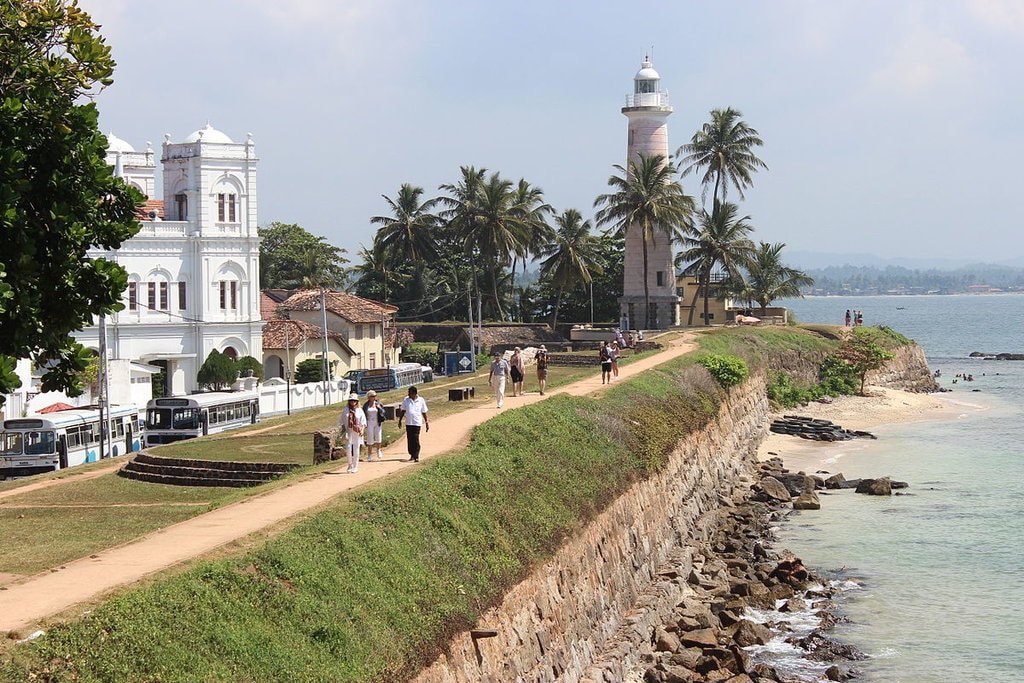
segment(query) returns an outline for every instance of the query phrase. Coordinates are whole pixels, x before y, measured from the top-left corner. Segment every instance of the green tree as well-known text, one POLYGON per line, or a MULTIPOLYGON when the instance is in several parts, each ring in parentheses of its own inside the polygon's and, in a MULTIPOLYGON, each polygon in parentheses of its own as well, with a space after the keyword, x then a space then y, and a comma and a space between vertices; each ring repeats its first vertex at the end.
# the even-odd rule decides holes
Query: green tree
POLYGON ((320 284, 332 288, 344 288, 347 281, 345 250, 326 243, 325 238, 315 236, 296 224, 273 222, 257 231, 262 240, 260 247, 260 287, 264 289, 292 289, 309 286, 309 281, 316 280, 320 284))
POLYGON ((529 257, 542 254, 555 238, 554 231, 546 219, 553 212, 553 208, 543 200, 543 190, 521 178, 513 191, 512 204, 512 211, 521 218, 524 231, 523 238, 512 255, 511 290, 513 294, 512 306, 515 307, 516 273, 517 260, 522 260, 525 270, 529 257))
POLYGON ((21 384, 14 372, 17 358, 30 358, 47 368, 42 381, 42 390, 64 390, 75 396, 82 391, 79 378, 91 354, 73 339, 72 333, 92 323, 95 317, 117 311, 128 280, 125 270, 109 260, 88 255, 91 250, 115 250, 139 230, 136 212, 144 198, 114 175, 105 160, 107 141, 97 128, 98 112, 90 98, 111 82, 115 63, 96 23, 71 0, 0 1, 0 399, 21 384))
POLYGON ((859 395, 864 395, 864 389, 867 375, 870 371, 882 368, 888 360, 894 355, 876 342, 874 338, 874 332, 863 328, 853 328, 837 350, 834 355, 852 368, 859 380, 859 395))
POLYGON ((253 356, 245 356, 237 360, 237 369, 240 377, 252 376, 261 382, 263 379, 263 367, 261 362, 253 356))
POLYGON ((803 272, 787 266, 782 262, 781 253, 786 244, 760 242, 747 264, 746 298, 759 304, 761 316, 765 314, 768 306, 777 299, 790 298, 802 298, 801 288, 813 285, 815 280, 803 272))
POLYGON ((389 207, 389 215, 375 216, 370 219, 371 224, 380 225, 375 236, 373 247, 375 258, 384 273, 386 291, 388 273, 397 271, 404 266, 411 266, 413 274, 413 287, 409 295, 415 299, 425 299, 424 275, 429 266, 438 256, 435 234, 439 221, 436 215, 431 212, 437 203, 437 199, 422 200, 423 188, 403 183, 395 199, 382 195, 389 207))
POLYGON ((197 382, 200 386, 217 391, 228 389, 239 378, 239 368, 237 363, 229 357, 214 349, 210 353, 200 368, 197 374, 197 382))
POLYGON ((584 219, 577 209, 568 209, 554 219, 557 226, 554 240, 543 253, 547 256, 540 265, 542 276, 549 279, 558 292, 553 313, 552 326, 557 325, 559 310, 564 292, 569 289, 592 283, 592 274, 602 270, 598 262, 598 239, 590 233, 592 224, 584 219))
POLYGON ((681 185, 673 179, 678 170, 661 155, 642 156, 628 162, 628 169, 618 165, 614 166, 621 174, 609 177, 608 184, 614 191, 597 197, 594 207, 602 207, 595 213, 598 225, 610 224, 616 235, 623 236, 633 225, 641 232, 644 290, 644 328, 648 327, 649 299, 649 266, 648 245, 659 239, 669 239, 690 226, 695 207, 693 198, 685 194, 681 185))
POLYGON ((713 109, 710 113, 711 117, 692 138, 690 143, 684 144, 678 149, 676 156, 681 159, 682 173, 684 177, 692 172, 703 170, 701 181, 703 188, 702 197, 706 199, 708 187, 713 186, 712 198, 714 202, 725 203, 730 184, 737 189, 741 199, 745 197, 743 191, 752 184, 752 174, 760 168, 768 169, 766 165, 754 152, 754 148, 764 144, 757 131, 741 119, 742 113, 731 108, 713 109))
POLYGON ((481 189, 486 177, 486 169, 469 166, 460 167, 461 178, 458 182, 443 184, 438 188, 447 194, 439 196, 439 203, 443 208, 439 215, 445 223, 445 232, 450 239, 457 243, 469 266, 470 281, 465 283, 463 289, 468 291, 468 302, 471 308, 474 291, 479 298, 479 269, 481 260, 479 246, 467 236, 475 235, 480 229, 479 225, 482 219, 479 200, 481 189))
POLYGON ((325 377, 324 364, 320 359, 314 358, 307 358, 297 364, 294 379, 295 383, 299 384, 324 381, 325 377))
POLYGON ((712 282, 712 274, 718 265, 734 286, 743 280, 742 270, 749 266, 755 248, 748 236, 754 227, 749 223, 749 216, 737 217, 738 207, 732 203, 719 204, 716 200, 712 214, 702 210, 698 223, 685 229, 680 239, 683 249, 677 256, 677 261, 686 264, 682 274, 698 278, 698 286, 691 301, 688 324, 693 325, 693 314, 698 294, 703 296, 704 324, 710 326, 709 311, 709 301, 712 282))
POLYGON ((510 262, 514 255, 525 252, 531 237, 530 219, 525 212, 516 202, 517 197, 511 181, 502 178, 496 171, 479 187, 478 208, 478 219, 473 225, 472 231, 465 234, 465 238, 478 252, 489 272, 494 307, 498 320, 505 320, 506 316, 499 289, 503 266, 510 262))

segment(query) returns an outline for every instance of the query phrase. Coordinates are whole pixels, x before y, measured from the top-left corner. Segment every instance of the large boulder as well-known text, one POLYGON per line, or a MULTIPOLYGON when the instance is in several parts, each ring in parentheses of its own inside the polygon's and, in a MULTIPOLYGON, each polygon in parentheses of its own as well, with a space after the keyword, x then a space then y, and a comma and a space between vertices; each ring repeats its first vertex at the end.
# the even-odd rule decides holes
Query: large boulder
POLYGON ((856 492, 870 495, 883 496, 892 496, 892 483, 890 478, 885 477, 874 479, 864 479, 856 486, 856 492))
POLYGON ((746 619, 740 621, 733 636, 734 641, 741 647, 748 647, 754 645, 765 645, 772 639, 773 635, 770 629, 763 625, 746 619))
POLYGON ((762 493, 770 499, 782 502, 789 502, 792 496, 787 487, 778 479, 772 476, 768 476, 761 479, 759 483, 762 493))
POLYGON ((813 491, 806 491, 798 496, 793 502, 793 508, 796 510, 819 510, 821 507, 821 503, 817 493, 813 491))

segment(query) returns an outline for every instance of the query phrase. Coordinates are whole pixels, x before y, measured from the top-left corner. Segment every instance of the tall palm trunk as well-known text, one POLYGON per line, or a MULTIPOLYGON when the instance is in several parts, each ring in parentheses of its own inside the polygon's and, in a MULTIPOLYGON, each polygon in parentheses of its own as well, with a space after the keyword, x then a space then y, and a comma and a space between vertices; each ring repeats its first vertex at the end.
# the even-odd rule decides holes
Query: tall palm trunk
POLYGON ((649 278, 648 249, 646 234, 643 230, 641 235, 642 239, 643 273, 644 285, 644 311, 643 315, 644 325, 643 329, 650 329, 649 322, 649 278))
POLYGON ((710 279, 710 271, 702 277, 703 285, 703 299, 704 325, 710 325, 709 312, 709 301, 710 279))

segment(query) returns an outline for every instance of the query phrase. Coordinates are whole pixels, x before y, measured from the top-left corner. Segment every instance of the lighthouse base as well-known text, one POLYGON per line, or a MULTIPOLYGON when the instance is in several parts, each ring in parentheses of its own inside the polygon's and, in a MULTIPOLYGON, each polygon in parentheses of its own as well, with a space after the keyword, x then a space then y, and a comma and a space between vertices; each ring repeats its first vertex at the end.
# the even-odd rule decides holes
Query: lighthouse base
POLYGON ((647 316, 644 315, 645 299, 642 295, 624 295, 618 299, 620 306, 620 327, 624 329, 665 329, 678 324, 680 297, 651 294, 647 299, 648 305, 647 316))

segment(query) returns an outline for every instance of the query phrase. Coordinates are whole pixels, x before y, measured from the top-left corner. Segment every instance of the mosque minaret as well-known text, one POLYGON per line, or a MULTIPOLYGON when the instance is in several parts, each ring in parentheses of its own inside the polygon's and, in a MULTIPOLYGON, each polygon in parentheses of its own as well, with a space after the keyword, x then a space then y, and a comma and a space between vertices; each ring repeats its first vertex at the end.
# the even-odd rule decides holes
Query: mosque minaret
MULTIPOLYGON (((661 91, 660 76, 646 56, 634 78, 634 92, 626 97, 626 104, 621 111, 628 119, 627 161, 632 162, 642 156, 661 155, 669 160, 667 119, 673 113, 667 91, 661 91)), ((650 310, 646 320, 648 328, 666 328, 677 323, 679 298, 676 293, 676 284, 673 247, 668 232, 656 228, 654 242, 648 242, 648 288, 650 310)), ((620 315, 623 327, 638 328, 644 326, 644 276, 642 231, 639 225, 633 225, 627 231, 625 249, 623 295, 620 299, 620 315)))

